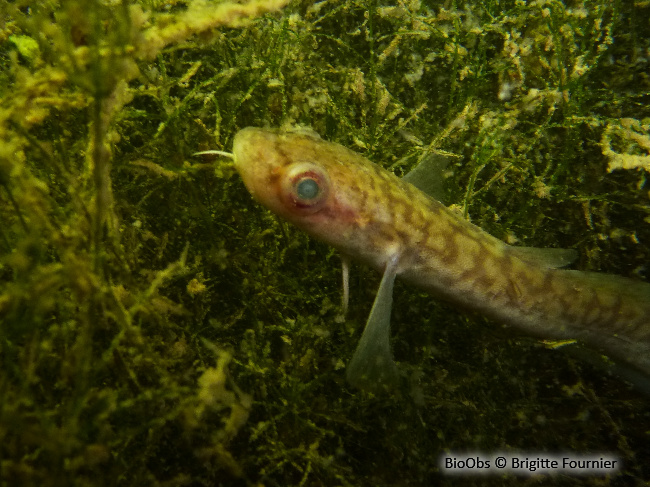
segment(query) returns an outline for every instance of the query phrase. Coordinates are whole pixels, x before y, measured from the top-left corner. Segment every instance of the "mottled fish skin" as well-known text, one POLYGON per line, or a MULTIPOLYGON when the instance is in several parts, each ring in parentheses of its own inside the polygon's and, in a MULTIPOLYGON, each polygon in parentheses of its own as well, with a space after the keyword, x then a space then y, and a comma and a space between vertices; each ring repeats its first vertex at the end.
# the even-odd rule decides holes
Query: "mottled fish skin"
POLYGON ((236 166, 253 197, 270 210, 347 255, 383 271, 389 261, 397 261, 397 274, 400 278, 461 307, 476 310, 497 320, 543 338, 580 340, 597 350, 631 365, 650 376, 650 284, 612 275, 548 268, 463 219, 413 186, 356 153, 337 144, 324 141, 315 135, 248 127, 240 131, 234 139, 233 150, 236 166), (317 179, 324 190, 315 206, 303 205, 291 189, 304 174, 317 179))

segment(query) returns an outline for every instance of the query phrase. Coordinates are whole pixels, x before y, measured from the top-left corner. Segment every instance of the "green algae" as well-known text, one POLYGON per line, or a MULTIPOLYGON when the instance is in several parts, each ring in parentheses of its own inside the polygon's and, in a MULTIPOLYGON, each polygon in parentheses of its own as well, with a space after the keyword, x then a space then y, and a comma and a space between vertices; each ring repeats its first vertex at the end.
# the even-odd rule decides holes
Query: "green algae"
MULTIPOLYGON (((451 156, 446 177, 447 198, 473 222, 512 244, 576 248, 582 256, 576 267, 644 278, 649 255, 650 223, 646 165, 649 109, 647 3, 592 1, 576 4, 556 2, 330 2, 289 4, 281 12, 282 2, 95 2, 5 3, 0 49, 0 485, 413 485, 453 483, 439 473, 438 454, 448 450, 605 451, 622 456, 624 470, 617 478, 557 478, 561 485, 627 485, 648 481, 648 398, 581 360, 505 330, 478 316, 467 316, 397 283, 393 323, 395 356, 406 374, 404 387, 391 395, 375 396, 350 389, 343 378, 380 278, 366 269, 353 268, 351 310, 345 320, 340 317, 339 257, 255 205, 229 163, 191 154, 206 149, 229 150, 233 134, 243 126, 305 125, 401 174, 430 150, 451 156), (626 171, 614 163, 640 160, 626 171)), ((464 479, 467 485, 518 485, 520 479, 464 479)))

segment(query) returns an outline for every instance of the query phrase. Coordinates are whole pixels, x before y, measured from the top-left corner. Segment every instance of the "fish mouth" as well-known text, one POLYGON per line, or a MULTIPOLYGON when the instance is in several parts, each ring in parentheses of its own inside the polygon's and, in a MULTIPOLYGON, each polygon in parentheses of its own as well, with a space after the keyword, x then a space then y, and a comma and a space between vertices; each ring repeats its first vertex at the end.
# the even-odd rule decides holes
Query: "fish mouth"
POLYGON ((279 145, 281 136, 274 130, 252 127, 248 127, 239 131, 235 136, 233 144, 234 165, 248 190, 254 199, 274 212, 279 213, 283 211, 282 205, 279 199, 277 184, 282 168, 286 163, 286 158, 280 150, 279 145))
POLYGON ((247 127, 236 133, 233 142, 233 146, 234 162, 235 166, 240 173, 247 171, 252 162, 259 161, 260 157, 259 150, 261 139, 264 138, 264 131, 254 127, 247 127))
POLYGON ((234 165, 242 178, 248 190, 255 198, 259 200, 260 190, 263 190, 263 181, 270 168, 269 165, 269 159, 270 153, 269 146, 272 142, 270 139, 275 135, 265 130, 253 127, 246 127, 238 132, 234 137, 233 144, 234 165))

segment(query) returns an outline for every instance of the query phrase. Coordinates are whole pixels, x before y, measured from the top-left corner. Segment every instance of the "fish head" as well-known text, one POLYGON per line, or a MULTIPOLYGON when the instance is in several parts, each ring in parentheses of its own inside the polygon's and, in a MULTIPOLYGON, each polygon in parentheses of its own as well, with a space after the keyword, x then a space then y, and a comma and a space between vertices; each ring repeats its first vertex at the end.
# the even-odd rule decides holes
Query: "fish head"
POLYGON ((404 208, 413 203, 427 204, 428 198, 413 187, 359 154, 333 142, 327 142, 314 133, 255 128, 248 127, 237 133, 233 142, 234 164, 253 198, 273 212, 318 239, 331 245, 350 257, 360 259, 381 269, 393 255, 400 252, 401 237, 396 229, 396 221, 404 218, 404 208))
POLYGON ((336 144, 325 142, 314 133, 285 131, 248 127, 237 133, 233 142, 234 165, 254 199, 278 215, 320 239, 336 246, 346 246, 345 240, 363 217, 360 213, 360 206, 351 194, 355 192, 352 186, 356 164, 349 162, 350 155, 363 159, 358 155, 336 144))
POLYGON ((233 144, 234 163, 251 195, 259 202, 274 212, 290 220, 300 219, 318 212, 327 206, 330 186, 327 168, 323 167, 321 155, 317 153, 318 138, 307 135, 303 136, 271 130, 247 127, 236 134, 233 144))

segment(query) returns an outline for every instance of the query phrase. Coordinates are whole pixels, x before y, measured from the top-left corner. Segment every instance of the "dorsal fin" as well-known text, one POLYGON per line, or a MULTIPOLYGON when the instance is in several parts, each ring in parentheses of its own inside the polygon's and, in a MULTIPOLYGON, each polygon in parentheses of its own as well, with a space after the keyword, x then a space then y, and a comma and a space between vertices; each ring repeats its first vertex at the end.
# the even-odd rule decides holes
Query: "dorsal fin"
POLYGON ((520 259, 545 268, 560 268, 569 265, 575 261, 578 254, 574 249, 548 248, 524 247, 518 247, 508 246, 508 250, 520 259))
POLYGON ((450 161, 450 157, 437 153, 428 153, 423 157, 411 171, 402 178, 405 181, 416 187, 434 199, 445 204, 444 187, 444 172, 450 161))

